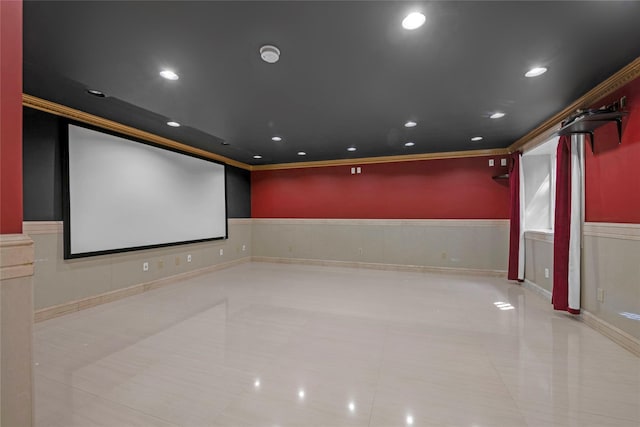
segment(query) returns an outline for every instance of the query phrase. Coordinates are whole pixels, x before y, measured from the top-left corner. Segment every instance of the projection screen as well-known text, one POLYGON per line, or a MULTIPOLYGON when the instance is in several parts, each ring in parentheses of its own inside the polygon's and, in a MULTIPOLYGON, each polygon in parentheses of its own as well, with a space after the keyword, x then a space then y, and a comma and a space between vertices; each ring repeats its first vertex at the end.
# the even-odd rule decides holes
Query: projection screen
POLYGON ((65 258, 72 258, 184 243, 227 238, 226 196, 225 191, 225 165, 79 126, 68 124, 68 146, 65 168, 65 258))

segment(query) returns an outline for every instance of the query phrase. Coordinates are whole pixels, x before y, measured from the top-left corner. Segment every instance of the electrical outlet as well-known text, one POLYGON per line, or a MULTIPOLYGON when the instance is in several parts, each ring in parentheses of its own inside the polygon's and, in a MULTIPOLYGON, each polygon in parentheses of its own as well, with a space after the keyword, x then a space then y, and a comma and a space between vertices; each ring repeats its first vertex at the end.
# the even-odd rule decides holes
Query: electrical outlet
POLYGON ((548 268, 545 268, 544 271, 544 275, 546 279, 547 277, 547 280, 550 276, 550 272, 548 268))
POLYGON ((355 167, 351 167, 351 173, 352 175, 356 173, 356 171, 355 167))
POLYGON ((149 270, 149 264, 148 262, 144 262, 143 265, 143 271, 146 272, 149 270))
POLYGON ((187 261, 188 263, 192 262, 192 256, 193 255, 189 254, 187 256, 187 261))
POLYGON ((358 254, 361 255, 363 254, 363 248, 359 247, 361 248, 358 248, 358 254))
POLYGON ((604 302, 604 289, 601 288, 597 288, 597 300, 602 303, 604 302))
POLYGON ((224 249, 221 248, 219 251, 219 255, 222 256, 223 256, 224 252, 224 249))
POLYGON ((158 269, 162 269, 164 266, 164 260, 163 262, 162 260, 158 262, 158 269))
POLYGON ((441 255, 441 259, 443 260, 447 259, 447 254, 446 252, 442 252, 441 255))
POLYGON ((359 174, 361 174, 361 167, 357 167, 356 169, 356 173, 359 174))
POLYGON ((292 246, 288 246, 288 252, 293 252, 293 247, 292 246))
POLYGON ((176 257, 175 260, 175 265, 178 266, 180 265, 181 261, 180 257, 176 257))
POLYGON ((489 159, 489 166, 492 167, 493 167, 495 163, 494 159, 489 159))
POLYGON ((246 251, 246 245, 242 245, 242 250, 243 252, 246 251))

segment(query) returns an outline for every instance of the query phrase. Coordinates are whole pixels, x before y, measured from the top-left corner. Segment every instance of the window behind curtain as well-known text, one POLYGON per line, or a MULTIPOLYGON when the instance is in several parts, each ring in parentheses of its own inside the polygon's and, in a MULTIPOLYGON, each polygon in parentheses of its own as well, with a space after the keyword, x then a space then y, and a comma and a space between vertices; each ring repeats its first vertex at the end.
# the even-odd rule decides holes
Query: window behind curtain
POLYGON ((522 161, 524 184, 524 193, 525 209, 524 230, 553 231, 553 226, 555 195, 555 179, 557 136, 522 155, 522 161))

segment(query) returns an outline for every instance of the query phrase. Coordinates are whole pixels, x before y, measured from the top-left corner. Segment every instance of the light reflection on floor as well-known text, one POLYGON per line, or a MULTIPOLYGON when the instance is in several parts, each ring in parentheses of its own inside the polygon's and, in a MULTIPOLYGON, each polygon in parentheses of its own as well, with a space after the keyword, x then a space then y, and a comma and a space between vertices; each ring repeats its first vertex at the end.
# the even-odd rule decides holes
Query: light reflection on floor
POLYGON ((446 426, 509 426, 584 425, 633 426, 640 425, 640 360, 580 322, 552 311, 547 301, 519 286, 498 278, 251 263, 199 277, 178 284, 37 324, 34 337, 36 426, 292 426, 446 426))

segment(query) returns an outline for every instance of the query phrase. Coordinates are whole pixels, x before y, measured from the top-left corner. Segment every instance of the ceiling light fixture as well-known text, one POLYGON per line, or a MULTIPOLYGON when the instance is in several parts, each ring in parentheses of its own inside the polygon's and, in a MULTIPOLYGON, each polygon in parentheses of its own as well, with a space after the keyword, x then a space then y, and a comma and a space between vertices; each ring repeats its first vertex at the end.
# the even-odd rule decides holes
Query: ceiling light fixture
POLYGON ((406 147, 411 147, 415 145, 415 143, 413 142, 408 142, 403 145, 406 147))
POLYGON ((304 156, 308 153, 301 151, 297 153, 299 156, 304 156))
POLYGON ((490 115, 491 120, 492 119, 496 119, 501 118, 505 116, 505 113, 501 112, 496 112, 490 115))
POLYGON ((272 141, 278 142, 282 141, 282 137, 278 136, 274 136, 270 139, 272 139, 272 141))
POLYGON ((260 55, 263 61, 271 64, 275 63, 279 60, 280 54, 280 50, 276 46, 270 45, 265 45, 260 48, 260 55))
POLYGON ((357 150, 356 147, 349 147, 348 146, 347 151, 353 152, 357 150))
POLYGON ((413 30, 418 28, 422 26, 425 22, 426 18, 422 13, 416 12, 412 12, 403 19, 402 24, 403 28, 409 30, 413 30))
POLYGON ((525 76, 528 77, 535 77, 539 76, 543 74, 547 71, 547 68, 545 67, 534 67, 525 73, 525 76))
POLYGON ((92 89, 88 89, 87 92, 88 93, 94 96, 104 98, 105 96, 106 95, 102 92, 98 90, 92 89))
POLYGON ((483 137, 481 136, 474 136, 476 137, 472 137, 471 140, 473 142, 477 142, 483 140, 483 137))
POLYGON ((166 124, 171 127, 179 127, 181 126, 180 123, 173 121, 168 121, 166 124))
POLYGON ((159 72, 159 74, 164 78, 170 80, 177 80, 180 78, 179 77, 174 71, 165 69, 159 72))
POLYGON ((260 155, 254 155, 253 158, 256 159, 262 159, 262 156, 260 155))
POLYGON ((404 125, 404 127, 411 128, 417 126, 417 122, 409 120, 404 125))

